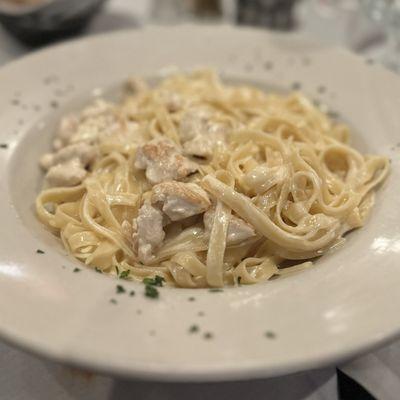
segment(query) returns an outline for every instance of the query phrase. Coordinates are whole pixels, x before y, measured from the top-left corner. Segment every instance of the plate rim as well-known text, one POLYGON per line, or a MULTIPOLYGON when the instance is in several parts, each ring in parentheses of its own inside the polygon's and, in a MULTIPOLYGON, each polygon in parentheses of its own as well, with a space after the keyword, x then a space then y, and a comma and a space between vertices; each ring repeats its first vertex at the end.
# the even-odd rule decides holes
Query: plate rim
MULTIPOLYGON (((105 368, 95 360, 89 361, 87 357, 70 356, 62 351, 57 354, 47 348, 34 345, 25 339, 10 336, 0 325, 0 337, 5 341, 35 355, 43 356, 51 360, 74 366, 89 368, 96 371, 119 376, 131 377, 133 376, 145 379, 158 379, 168 381, 215 381, 239 379, 259 378, 267 376, 271 377, 299 371, 305 369, 311 369, 323 367, 333 363, 341 362, 382 345, 389 343, 400 335, 400 327, 384 338, 377 338, 361 344, 357 348, 353 345, 351 349, 345 348, 335 355, 327 354, 323 357, 317 355, 307 361, 300 361, 274 368, 266 368, 261 365, 221 367, 207 371, 202 368, 184 371, 180 370, 170 370, 168 365, 162 364, 158 371, 154 366, 150 369, 140 364, 134 365, 127 369, 113 365, 112 370, 105 368)), ((111 36, 116 38, 120 35, 139 35, 144 31, 154 30, 159 31, 175 29, 185 29, 205 30, 210 28, 222 30, 231 29, 235 31, 261 31, 256 28, 247 28, 227 26, 198 26, 189 24, 176 27, 170 27, 148 26, 143 29, 129 29, 103 33, 71 40, 41 49, 9 63, 0 68, 0 81, 2 77, 2 72, 17 65, 26 63, 29 59, 39 57, 44 53, 52 52, 56 49, 63 49, 80 44, 95 41, 100 41, 111 36)), ((265 35, 290 37, 300 41, 310 41, 306 36, 293 33, 283 33, 277 34, 265 31, 265 35)), ((354 57, 360 58, 348 51, 335 46, 328 46, 324 44, 319 45, 337 51, 345 52, 354 57)), ((379 65, 378 67, 387 73, 391 73, 379 65)), ((319 42, 312 39, 313 44, 319 42)))

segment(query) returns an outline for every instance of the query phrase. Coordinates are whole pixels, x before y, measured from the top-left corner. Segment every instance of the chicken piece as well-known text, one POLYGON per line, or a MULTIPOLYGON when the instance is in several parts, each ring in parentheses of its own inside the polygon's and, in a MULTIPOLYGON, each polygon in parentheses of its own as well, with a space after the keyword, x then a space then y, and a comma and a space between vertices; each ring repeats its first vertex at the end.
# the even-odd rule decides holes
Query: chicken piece
POLYGON ((58 164, 50 167, 46 175, 46 181, 48 185, 53 187, 70 186, 74 186, 79 184, 83 181, 87 174, 87 172, 78 159, 73 159, 69 161, 61 164, 58 164))
POLYGON ((185 183, 174 181, 166 182, 154 186, 151 201, 154 203, 159 204, 163 211, 172 221, 176 221, 184 219, 204 212, 211 206, 211 202, 206 192, 201 187, 194 183, 185 183))
POLYGON ((97 100, 94 104, 84 109, 81 115, 81 120, 75 133, 71 137, 69 142, 70 144, 84 142, 91 144, 97 143, 100 139, 111 136, 123 130, 123 125, 116 111, 115 106, 102 100, 97 100))
POLYGON ((148 203, 144 203, 140 209, 137 219, 134 221, 133 226, 136 227, 136 231, 132 236, 135 244, 137 247, 138 259, 145 264, 154 258, 154 253, 161 245, 165 237, 165 233, 163 229, 163 215, 161 211, 148 203))
POLYGON ((76 132, 78 128, 79 123, 79 119, 74 115, 69 115, 62 118, 59 127, 58 131, 57 136, 53 143, 54 150, 59 150, 68 144, 70 139, 76 132))
POLYGON ((69 145, 52 154, 48 153, 41 157, 40 162, 41 167, 46 170, 55 165, 64 163, 69 161, 73 159, 78 159, 82 167, 85 167, 93 161, 96 156, 96 151, 93 146, 83 143, 77 144, 69 145))
MULTIPOLYGON (((235 245, 240 243, 256 235, 254 228, 249 224, 240 218, 233 215, 231 215, 228 227, 227 234, 227 245, 235 245)), ((204 214, 204 219, 203 219, 206 231, 211 232, 215 211, 215 209, 211 209, 204 214)))
POLYGON ((137 149, 135 164, 136 168, 146 170, 146 177, 152 185, 167 181, 174 180, 180 180, 197 171, 199 166, 183 156, 173 142, 168 139, 153 139, 153 140, 142 146, 137 149))
POLYGON ((184 153, 192 156, 207 159, 211 157, 213 153, 217 146, 223 146, 224 142, 221 138, 217 138, 217 136, 203 135, 198 135, 193 139, 183 144, 184 153))
POLYGON ((222 123, 214 122, 211 119, 212 114, 206 109, 193 109, 188 111, 183 116, 179 128, 179 133, 183 146, 184 152, 189 155, 207 158, 211 157, 214 151, 216 146, 224 146, 225 144, 226 126, 222 123))
POLYGON ((192 108, 184 113, 180 122, 179 131, 179 135, 182 141, 185 142, 194 139, 196 136, 204 134, 207 129, 207 124, 211 114, 209 110, 201 108, 192 108))

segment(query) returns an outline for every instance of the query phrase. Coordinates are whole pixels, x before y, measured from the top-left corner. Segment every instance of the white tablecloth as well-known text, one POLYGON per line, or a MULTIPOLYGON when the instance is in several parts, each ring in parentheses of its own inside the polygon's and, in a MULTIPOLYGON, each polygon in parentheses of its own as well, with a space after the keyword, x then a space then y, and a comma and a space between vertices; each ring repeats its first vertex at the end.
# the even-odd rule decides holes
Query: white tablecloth
MULTIPOLYGON (((336 371, 334 367, 277 378, 242 382, 193 384, 145 382, 124 380, 81 372, 25 353, 0 342, 0 400, 123 400, 127 399, 144 400, 198 400, 202 399, 257 400, 261 399, 286 400, 338 400, 336 371)), ((350 47, 354 50, 374 55, 379 54, 379 45, 382 34, 377 27, 372 27, 353 11, 343 11, 330 19, 320 19, 313 7, 314 0, 307 0, 298 9, 299 30, 312 35, 317 35, 321 40, 350 47)), ((400 343, 397 342, 380 350, 357 359, 339 368, 357 381, 379 400, 398 400, 400 396, 400 343)), ((104 12, 93 21, 86 34, 91 34, 115 29, 137 27, 145 23, 149 15, 149 0, 112 0, 107 6, 104 12)), ((26 53, 30 50, 19 43, 0 28, 0 65, 26 53)))

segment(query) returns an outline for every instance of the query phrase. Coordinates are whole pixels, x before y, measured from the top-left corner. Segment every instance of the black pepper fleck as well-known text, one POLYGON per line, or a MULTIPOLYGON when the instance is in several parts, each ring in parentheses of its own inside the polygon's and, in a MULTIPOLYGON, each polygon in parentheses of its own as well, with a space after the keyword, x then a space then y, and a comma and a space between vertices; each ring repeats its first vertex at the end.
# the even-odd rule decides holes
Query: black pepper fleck
POLYGON ((45 252, 43 250, 39 249, 37 249, 36 252, 38 254, 45 254, 45 252))
POLYGON ((129 296, 133 297, 135 295, 135 291, 131 290, 129 293, 129 296))
POLYGON ((272 70, 274 66, 274 64, 272 62, 268 61, 264 63, 264 69, 268 70, 272 70))
POLYGON ((20 100, 18 99, 13 99, 11 102, 12 105, 17 106, 20 104, 20 100))
POLYGON ((50 102, 50 106, 53 108, 58 108, 59 104, 57 101, 53 100, 50 102))
POLYGON ((111 300, 110 298, 110 303, 115 304, 117 304, 117 299, 116 301, 113 297, 111 300))
POLYGON ((46 77, 43 79, 43 83, 46 85, 49 85, 53 83, 58 81, 58 77, 55 75, 50 75, 46 77))
POLYGON ((188 301, 192 302, 196 300, 195 297, 190 297, 189 296, 188 301))
POLYGON ((209 292, 214 293, 224 292, 223 291, 223 289, 217 288, 213 288, 209 289, 209 292))
POLYGON ((209 340, 213 338, 215 336, 210 332, 205 332, 203 336, 205 338, 203 339, 209 340))
POLYGON ((317 89, 318 93, 322 94, 326 92, 326 87, 322 85, 320 85, 317 89))
POLYGON ((82 270, 79 268, 75 267, 73 271, 75 273, 79 272, 82 270))
POLYGON ((0 148, 3 149, 8 149, 9 145, 5 143, 1 143, 3 144, 0 144, 0 148))
POLYGON ((202 311, 199 311, 197 315, 201 317, 205 315, 206 314, 202 311))
POLYGON ((136 314, 141 315, 142 314, 142 310, 138 309, 136 312, 136 314))

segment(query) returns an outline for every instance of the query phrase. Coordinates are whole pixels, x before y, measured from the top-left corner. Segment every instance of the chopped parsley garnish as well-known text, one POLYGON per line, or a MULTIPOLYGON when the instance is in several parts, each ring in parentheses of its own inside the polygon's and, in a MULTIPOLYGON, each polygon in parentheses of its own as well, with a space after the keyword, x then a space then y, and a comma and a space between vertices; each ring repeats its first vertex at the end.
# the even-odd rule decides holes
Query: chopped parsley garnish
POLYGON ((117 294, 121 294, 126 292, 125 288, 121 285, 117 285, 116 288, 116 292, 117 294))
POLYGON ((117 300, 113 298, 111 300, 110 298, 110 303, 115 304, 117 304, 117 300))
POLYGON ((45 252, 43 250, 39 249, 37 249, 36 252, 38 254, 45 254, 45 252))
POLYGON ((192 302, 196 300, 195 297, 190 297, 189 296, 188 301, 192 302))
POLYGON ((131 290, 129 293, 129 296, 133 297, 135 295, 135 291, 131 290))
POLYGON ((209 292, 215 293, 219 292, 223 292, 223 289, 217 288, 213 288, 209 289, 209 292))
POLYGON ((8 149, 9 145, 8 147, 8 144, 4 143, 1 143, 0 146, 0 148, 4 149, 8 149))
POLYGON ((276 334, 274 332, 270 331, 266 331, 265 333, 265 337, 267 337, 269 339, 274 339, 276 338, 276 334))
POLYGON ((146 285, 162 287, 163 286, 163 282, 165 282, 165 279, 162 277, 156 274, 154 278, 145 278, 143 279, 143 283, 146 285))
POLYGON ((119 274, 119 278, 122 279, 127 279, 129 276, 130 272, 129 270, 125 270, 123 271, 119 274))
POLYGON ((195 324, 191 325, 189 329, 189 333, 197 333, 199 330, 199 326, 195 324))
POLYGON ((120 272, 119 274, 119 270, 118 266, 115 266, 115 268, 117 276, 119 276, 120 272))
POLYGON ((327 114, 330 118, 335 119, 339 118, 340 114, 336 111, 331 110, 327 112, 327 114))
POLYGON ((95 271, 99 273, 102 273, 103 272, 100 268, 96 267, 95 266, 95 271))
POLYGON ((81 269, 76 267, 75 267, 73 271, 74 273, 82 271, 81 270, 81 269))
POLYGON ((148 284, 146 284, 145 289, 145 296, 151 298, 155 299, 159 297, 159 293, 156 287, 152 285, 148 284))
POLYGON ((213 334, 210 332, 205 332, 203 336, 205 338, 203 339, 207 339, 208 340, 213 338, 213 334))

